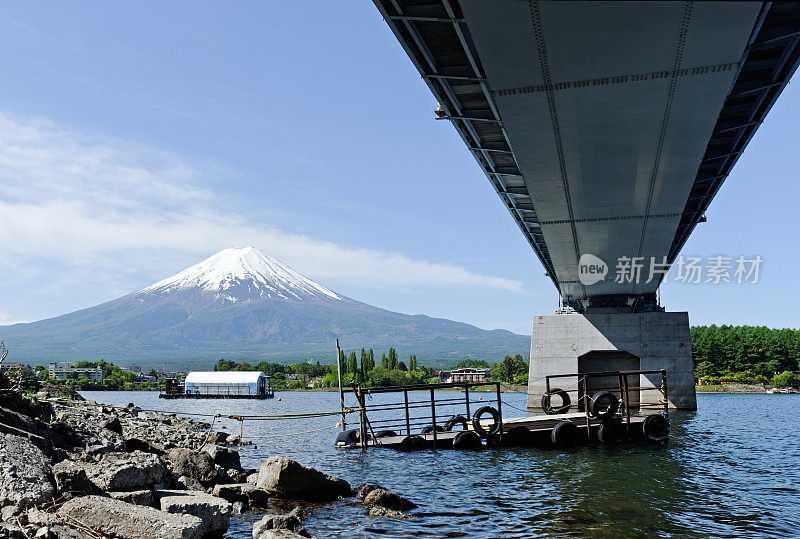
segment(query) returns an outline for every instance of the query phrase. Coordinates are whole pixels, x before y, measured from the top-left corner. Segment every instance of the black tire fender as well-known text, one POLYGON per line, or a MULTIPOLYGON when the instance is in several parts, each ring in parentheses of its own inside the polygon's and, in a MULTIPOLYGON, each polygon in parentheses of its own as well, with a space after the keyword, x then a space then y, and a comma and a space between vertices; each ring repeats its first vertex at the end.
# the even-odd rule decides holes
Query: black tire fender
POLYGON ((669 420, 663 415, 657 414, 647 416, 642 425, 642 431, 646 440, 653 442, 666 442, 669 438, 669 420))
POLYGON ((503 436, 503 441, 504 445, 515 446, 526 446, 532 444, 532 437, 531 432, 527 427, 520 425, 511 428, 503 436))
POLYGON ((483 447, 482 445, 480 436, 474 432, 465 430, 457 433, 453 440, 453 449, 479 449, 483 447))
POLYGON ((542 395, 541 403, 541 407, 544 412, 549 415, 564 414, 568 412, 571 406, 571 400, 569 394, 565 390, 558 388, 554 388, 542 395), (553 396, 557 396, 561 399, 562 403, 559 407, 553 407, 551 401, 553 396))
POLYGON ((553 428, 551 432, 551 441, 553 446, 560 449, 573 447, 577 445, 578 427, 570 421, 559 421, 553 428))
POLYGON ((462 415, 455 415, 446 421, 444 426, 444 430, 449 432, 453 430, 456 425, 462 425, 462 430, 468 430, 468 422, 466 418, 462 415))
POLYGON ((358 429, 349 429, 338 434, 336 439, 335 446, 348 446, 353 445, 359 442, 360 437, 358 429))
POLYGON ((490 406, 485 406, 480 408, 473 414, 472 425, 475 432, 484 438, 499 433, 502 428, 502 423, 500 419, 499 412, 494 408, 490 406), (481 424, 481 417, 485 414, 491 415, 494 421, 488 430, 481 424))
POLYGON ((418 435, 411 435, 405 437, 401 442, 399 449, 402 451, 413 451, 423 449, 427 447, 427 443, 425 439, 418 435))
POLYGON ((619 400, 615 394, 608 392, 597 392, 590 398, 589 409, 589 417, 594 418, 604 419, 612 417, 616 414, 619 409, 619 400))
POLYGON ((627 435, 627 430, 625 425, 620 418, 610 418, 603 421, 598 428, 597 434, 600 442, 606 444, 618 444, 623 442, 627 435))
POLYGON ((392 430, 384 430, 376 433, 375 437, 378 439, 388 437, 394 437, 399 435, 394 431, 392 430))
POLYGON ((443 432, 446 430, 440 425, 428 425, 422 428, 421 433, 424 434, 429 434, 433 432, 434 430, 437 432, 443 432))

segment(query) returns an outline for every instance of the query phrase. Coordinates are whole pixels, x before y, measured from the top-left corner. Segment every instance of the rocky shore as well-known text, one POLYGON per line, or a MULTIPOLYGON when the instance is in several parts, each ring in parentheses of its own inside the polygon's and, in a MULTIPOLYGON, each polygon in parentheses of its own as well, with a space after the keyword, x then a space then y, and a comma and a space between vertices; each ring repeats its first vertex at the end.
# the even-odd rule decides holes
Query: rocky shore
POLYGON ((356 495, 370 515, 400 517, 416 505, 376 485, 362 485, 356 493, 348 482, 280 456, 269 457, 258 469, 243 470, 237 449, 238 440, 228 440, 227 433, 213 431, 209 424, 177 416, 142 410, 136 406, 110 407, 44 391, 29 397, 14 391, 0 389, 0 538, 154 538, 158 539, 224 537, 232 515, 246 511, 261 511, 267 514, 253 526, 253 539, 312 537, 303 525, 304 511, 300 505, 287 514, 275 513, 271 501, 280 501, 281 508, 292 501, 322 503, 356 495))

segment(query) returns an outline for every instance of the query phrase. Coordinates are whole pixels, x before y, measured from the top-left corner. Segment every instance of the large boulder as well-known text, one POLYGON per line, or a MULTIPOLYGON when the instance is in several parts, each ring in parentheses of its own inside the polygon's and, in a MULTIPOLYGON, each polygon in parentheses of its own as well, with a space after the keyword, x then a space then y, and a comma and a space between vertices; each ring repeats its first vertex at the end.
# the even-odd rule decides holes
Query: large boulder
POLYGON ((414 503, 398 495, 382 488, 374 488, 367 493, 363 500, 364 506, 369 508, 380 507, 397 511, 406 511, 418 507, 414 503))
POLYGON ((85 465, 69 460, 65 460, 53 466, 52 471, 59 492, 63 494, 92 494, 99 493, 98 487, 88 478, 85 465))
POLYGON ((51 467, 48 459, 42 451, 26 438, 5 434, 0 434, 0 507, 8 505, 15 505, 25 507, 43 502, 52 499, 55 493, 55 488, 51 480, 51 467))
POLYGON ((97 496, 85 496, 67 501, 58 512, 69 520, 71 518, 102 534, 122 539, 138 539, 145 537, 152 539, 193 539, 202 537, 203 522, 200 518, 190 515, 180 515, 172 514, 149 507, 137 506, 115 499, 97 496))
POLYGON ((161 510, 173 514, 188 514, 200 518, 203 523, 201 531, 204 536, 222 536, 227 530, 232 512, 232 505, 224 499, 200 491, 185 491, 161 490, 155 492, 159 500, 161 510))
POLYGON ((185 476, 196 480, 205 485, 213 484, 218 476, 213 458, 206 452, 192 450, 185 448, 174 448, 167 453, 166 457, 172 469, 176 476, 185 476))
POLYGON ((111 491, 107 493, 112 498, 136 505, 152 507, 155 501, 154 491, 150 489, 141 489, 143 490, 123 491, 111 491))
POLYGON ((290 499, 328 501, 351 495, 352 490, 348 482, 342 479, 336 478, 309 467, 304 466, 288 458, 276 456, 270 458, 261 465, 256 485, 259 488, 269 491, 271 495, 281 498, 290 499))
POLYGON ((242 470, 238 451, 230 448, 217 445, 209 444, 203 447, 203 451, 211 457, 216 465, 218 465, 227 470, 242 470))
POLYGON ((124 434, 123 433, 122 425, 120 421, 117 417, 113 417, 113 418, 100 422, 100 427, 111 431, 120 435, 124 434))
POLYGON ((269 496, 269 492, 254 485, 243 483, 235 484, 218 484, 212 489, 212 494, 233 503, 240 502, 247 507, 267 507, 269 496))
POLYGON ((170 473, 160 458, 156 455, 139 451, 124 453, 113 452, 105 454, 100 462, 87 466, 87 476, 96 486, 105 491, 135 490, 154 486, 165 482, 171 479, 170 473))
POLYGON ((252 534, 254 539, 271 539, 280 537, 285 538, 312 537, 302 524, 301 520, 303 515, 299 507, 295 507, 295 509, 288 514, 268 515, 264 516, 261 520, 254 524, 252 534))

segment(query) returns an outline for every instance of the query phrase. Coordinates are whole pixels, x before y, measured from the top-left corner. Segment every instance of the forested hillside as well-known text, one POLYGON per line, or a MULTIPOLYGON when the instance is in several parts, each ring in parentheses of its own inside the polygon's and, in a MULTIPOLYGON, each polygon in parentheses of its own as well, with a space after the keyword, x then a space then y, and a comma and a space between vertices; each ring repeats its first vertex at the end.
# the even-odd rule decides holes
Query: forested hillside
POLYGON ((696 376, 701 377, 751 379, 759 378, 760 382, 771 378, 777 373, 800 370, 798 363, 800 356, 800 330, 790 329, 773 329, 761 326, 712 326, 695 326, 691 328, 691 337, 696 376))

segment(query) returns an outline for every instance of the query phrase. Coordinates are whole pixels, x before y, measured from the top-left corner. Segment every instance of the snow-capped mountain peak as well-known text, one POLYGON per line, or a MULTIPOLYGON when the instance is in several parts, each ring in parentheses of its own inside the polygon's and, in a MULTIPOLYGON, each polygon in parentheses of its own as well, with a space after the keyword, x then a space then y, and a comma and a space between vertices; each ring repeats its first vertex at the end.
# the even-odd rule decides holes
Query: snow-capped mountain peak
POLYGON ((232 302, 251 300, 257 298, 307 299, 307 298, 340 300, 345 299, 321 285, 309 279, 258 249, 249 246, 241 249, 233 248, 225 249, 195 265, 173 276, 158 282, 140 291, 140 293, 167 293, 188 289, 199 289, 216 294, 219 299, 232 302))

